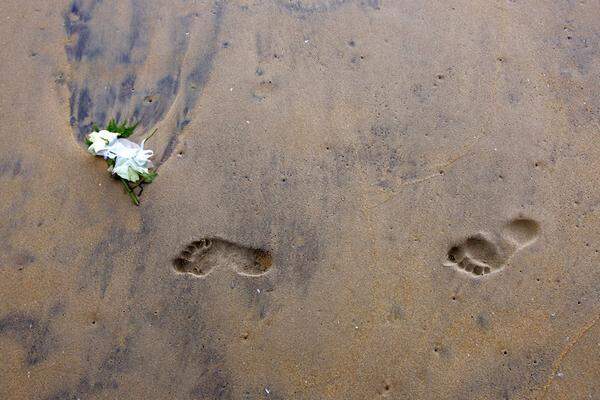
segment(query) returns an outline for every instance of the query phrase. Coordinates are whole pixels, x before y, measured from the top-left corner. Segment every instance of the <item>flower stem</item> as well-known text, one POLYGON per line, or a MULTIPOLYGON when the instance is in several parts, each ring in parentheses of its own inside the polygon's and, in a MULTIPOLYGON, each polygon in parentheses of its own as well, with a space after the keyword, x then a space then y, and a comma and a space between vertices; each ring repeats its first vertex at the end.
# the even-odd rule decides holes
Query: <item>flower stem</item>
POLYGON ((147 141, 157 132, 158 128, 156 128, 150 135, 143 140, 143 142, 146 142, 147 141))
POLYGON ((138 198, 129 186, 126 180, 122 178, 120 178, 120 180, 123 185, 125 190, 129 195, 132 200, 133 203, 137 206, 139 206, 139 200, 138 198))

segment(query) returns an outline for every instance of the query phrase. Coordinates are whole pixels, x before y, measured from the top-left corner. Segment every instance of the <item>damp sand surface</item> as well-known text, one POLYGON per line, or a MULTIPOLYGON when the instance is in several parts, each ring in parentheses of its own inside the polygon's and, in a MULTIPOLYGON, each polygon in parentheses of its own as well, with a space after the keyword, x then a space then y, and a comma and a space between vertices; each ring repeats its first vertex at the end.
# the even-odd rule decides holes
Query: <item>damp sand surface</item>
POLYGON ((0 399, 598 399, 600 391, 600 302, 598 174, 600 163, 599 120, 600 10, 595 3, 458 1, 450 3, 376 0, 155 1, 145 0, 5 0, 0 4, 2 49, 0 96, 0 399), (82 139, 94 123, 103 124, 112 118, 140 121, 134 141, 157 129, 148 146, 155 150, 159 177, 144 189, 139 207, 133 206, 117 181, 110 178, 104 162, 87 154, 82 139))

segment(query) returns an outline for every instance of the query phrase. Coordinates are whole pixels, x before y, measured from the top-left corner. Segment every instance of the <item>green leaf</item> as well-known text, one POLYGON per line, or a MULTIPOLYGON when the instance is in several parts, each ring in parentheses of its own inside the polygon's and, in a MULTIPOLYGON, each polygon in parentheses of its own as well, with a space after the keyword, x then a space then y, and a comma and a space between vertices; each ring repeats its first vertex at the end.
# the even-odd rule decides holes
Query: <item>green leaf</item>
POLYGON ((92 130, 95 132, 99 132, 100 130, 100 129, 96 123, 93 123, 92 126, 92 130))
POLYGON ((85 143, 88 147, 89 146, 93 143, 90 139, 86 137, 85 139, 85 143))
POLYGON ((158 174, 156 171, 149 171, 148 173, 144 173, 140 174, 142 178, 143 182, 148 183, 152 183, 158 174))
POLYGON ((122 126, 122 131, 120 132, 120 136, 125 138, 129 137, 133 133, 137 126, 138 126, 139 122, 136 122, 135 124, 127 126, 124 122, 122 126))
POLYGON ((132 135, 135 130, 139 124, 139 121, 133 124, 129 124, 126 122, 118 123, 116 119, 112 118, 108 123, 105 129, 111 132, 117 133, 119 137, 126 138, 132 135))
POLYGON ((108 123, 105 129, 111 132, 118 133, 118 125, 115 119, 111 119, 108 123))

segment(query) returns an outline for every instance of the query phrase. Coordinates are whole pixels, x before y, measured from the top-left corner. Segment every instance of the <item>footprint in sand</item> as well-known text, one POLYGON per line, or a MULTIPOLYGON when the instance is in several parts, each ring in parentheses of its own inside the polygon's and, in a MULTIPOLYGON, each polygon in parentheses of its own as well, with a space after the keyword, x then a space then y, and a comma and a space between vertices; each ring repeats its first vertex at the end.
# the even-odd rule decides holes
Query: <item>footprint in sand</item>
POLYGON ((518 251, 534 243, 539 236, 540 226, 536 221, 525 218, 517 218, 509 222, 504 226, 500 235, 493 235, 483 232, 470 236, 448 250, 445 266, 453 267, 458 270, 468 274, 473 277, 480 277, 503 269, 518 251))
POLYGON ((211 273, 214 269, 225 266, 233 268, 238 274, 246 276, 259 276, 264 274, 272 267, 272 257, 269 251, 260 249, 256 249, 240 245, 218 238, 205 238, 200 240, 192 242, 183 250, 179 254, 173 261, 174 268, 177 272, 189 274, 200 277, 204 277, 211 273))

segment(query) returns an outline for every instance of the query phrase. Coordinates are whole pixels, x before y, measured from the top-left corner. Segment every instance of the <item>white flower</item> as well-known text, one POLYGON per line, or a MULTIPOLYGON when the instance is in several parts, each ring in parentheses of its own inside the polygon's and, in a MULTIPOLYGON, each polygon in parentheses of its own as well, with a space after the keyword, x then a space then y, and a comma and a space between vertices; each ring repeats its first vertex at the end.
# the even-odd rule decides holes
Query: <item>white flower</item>
POLYGON ((139 145, 126 139, 118 139, 106 150, 116 155, 116 159, 114 167, 112 167, 112 173, 117 175, 124 179, 134 182, 139 181, 139 174, 147 174, 149 170, 153 165, 149 158, 153 156, 153 150, 144 150, 144 141, 139 145))
POLYGON ((107 158, 115 159, 116 155, 110 152, 109 149, 114 144, 117 139, 118 135, 117 133, 110 132, 106 130, 102 130, 98 132, 93 132, 88 135, 88 140, 92 142, 88 149, 91 154, 102 156, 106 159, 107 158))
POLYGON ((154 167, 150 159, 153 155, 153 151, 149 150, 144 150, 144 140, 139 145, 129 140, 122 138, 118 138, 119 134, 104 130, 90 133, 87 138, 91 143, 87 150, 92 154, 104 157, 106 159, 110 159, 115 160, 114 166, 110 167, 109 171, 128 181, 135 182, 139 180, 141 174, 149 174, 149 168, 154 167))

